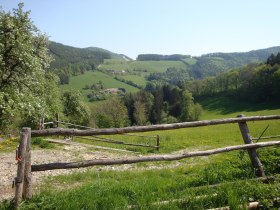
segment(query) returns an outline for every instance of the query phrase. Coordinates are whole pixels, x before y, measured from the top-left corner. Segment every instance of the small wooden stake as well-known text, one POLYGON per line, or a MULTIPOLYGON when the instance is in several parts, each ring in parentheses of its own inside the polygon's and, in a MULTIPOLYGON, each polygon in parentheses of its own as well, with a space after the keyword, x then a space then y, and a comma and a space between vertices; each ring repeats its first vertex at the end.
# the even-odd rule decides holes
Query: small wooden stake
POLYGON ((56 117, 56 127, 59 128, 59 114, 57 112, 56 117))
POLYGON ((160 145, 160 137, 161 136, 157 135, 157 151, 159 151, 160 145))
POLYGON ((20 136, 20 143, 18 153, 18 161, 17 176, 15 182, 16 189, 15 190, 15 204, 14 202, 15 208, 18 208, 19 205, 22 200, 23 187, 24 181, 25 162, 25 156, 27 143, 28 135, 28 130, 27 128, 23 128, 21 131, 20 136))
MULTIPOLYGON (((255 169, 255 174, 260 177, 266 177, 265 174, 263 166, 257 154, 257 153, 256 149, 249 149, 247 150, 252 164, 254 169, 255 169)), ((250 135, 248 126, 246 122, 239 122, 239 127, 245 144, 251 144, 253 143, 250 135)), ((245 117, 245 115, 239 115, 236 117, 245 117)))

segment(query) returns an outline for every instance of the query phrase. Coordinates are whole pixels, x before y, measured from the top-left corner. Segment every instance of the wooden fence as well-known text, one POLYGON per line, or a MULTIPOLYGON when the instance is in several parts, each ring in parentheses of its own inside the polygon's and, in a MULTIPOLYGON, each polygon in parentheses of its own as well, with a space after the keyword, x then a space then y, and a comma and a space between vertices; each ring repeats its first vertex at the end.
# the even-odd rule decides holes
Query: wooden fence
MULTIPOLYGON (((18 207, 19 204, 23 199, 32 197, 32 172, 59 169, 78 168, 99 165, 105 165, 128 164, 143 162, 160 161, 167 161, 178 160, 191 157, 200 156, 205 156, 232 151, 237 150, 247 150, 254 169, 257 176, 261 177, 265 177, 265 172, 262 164, 257 154, 256 149, 259 148, 271 146, 280 146, 280 141, 274 141, 258 143, 253 143, 249 131, 247 124, 248 121, 275 120, 280 119, 280 115, 246 117, 240 114, 238 117, 225 119, 190 122, 145 126, 139 126, 120 128, 98 129, 93 129, 83 130, 58 128, 42 130, 32 130, 29 128, 23 128, 21 131, 20 144, 16 154, 16 158, 18 162, 17 176, 15 180, 16 185, 15 196, 15 207, 18 207), (213 125, 226 124, 229 123, 238 123, 245 144, 203 151, 189 152, 177 155, 156 155, 130 158, 120 159, 84 160, 86 161, 70 162, 65 162, 51 163, 35 165, 31 165, 31 137, 40 136, 66 135, 77 136, 84 136, 132 133, 135 132, 143 132, 159 130, 166 130, 213 125)), ((269 138, 279 137, 277 135, 269 138)))
MULTIPOLYGON (((81 139, 85 139, 93 141, 102 142, 113 144, 119 144, 132 146, 143 147, 153 148, 157 150, 161 149, 160 148, 160 137, 159 135, 155 135, 151 136, 152 135, 146 136, 148 135, 131 134, 123 133, 123 135, 131 136, 135 136, 143 138, 146 138, 155 139, 155 145, 145 144, 139 144, 127 142, 122 141, 108 138, 99 137, 95 135, 95 136, 88 137, 76 136, 81 139)), ((59 129, 59 124, 65 125, 67 126, 71 126, 83 129, 95 129, 90 127, 89 127, 61 121, 59 121, 59 118, 57 114, 57 120, 53 122, 46 122, 45 124, 44 120, 41 120, 40 123, 40 130, 44 130, 46 124, 47 125, 55 125, 57 129, 58 127, 59 129)), ((73 139, 73 135, 66 135, 71 137, 69 138, 72 139, 73 139)))

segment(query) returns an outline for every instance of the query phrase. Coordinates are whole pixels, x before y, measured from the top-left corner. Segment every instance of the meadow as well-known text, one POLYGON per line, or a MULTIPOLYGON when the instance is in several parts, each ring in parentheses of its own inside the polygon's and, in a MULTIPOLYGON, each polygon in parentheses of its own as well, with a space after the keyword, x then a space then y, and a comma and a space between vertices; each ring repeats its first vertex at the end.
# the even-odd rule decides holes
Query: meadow
MULTIPOLYGON (((142 74, 147 75, 148 73, 165 72, 167 68, 174 68, 181 69, 179 68, 185 69, 187 65, 180 61, 128 61, 130 62, 120 60, 112 59, 106 59, 103 64, 101 64, 98 68, 101 70, 106 70, 110 69, 117 70, 121 70, 139 72, 144 73, 142 74)), ((192 61, 187 61, 190 62, 192 61)))
POLYGON ((118 76, 123 79, 131 81, 139 85, 144 87, 145 86, 147 82, 145 78, 147 76, 152 73, 161 73, 165 72, 169 68, 183 69, 188 70, 189 66, 189 64, 193 64, 197 60, 190 58, 189 58, 182 61, 129 61, 125 61, 117 59, 108 59, 104 61, 104 63, 99 66, 98 69, 105 72, 109 70, 124 70, 126 74, 118 75, 118 76))
MULTIPOLYGON (((278 198, 280 193, 280 148, 272 147, 257 150, 267 175, 275 178, 267 184, 256 179, 247 154, 243 151, 237 151, 205 157, 190 158, 178 161, 168 162, 134 164, 133 169, 125 170, 105 170, 101 167, 92 167, 85 172, 77 173, 49 178, 33 198, 21 204, 20 209, 207 209, 228 206, 232 209, 245 209, 248 202, 257 201, 261 203, 264 209, 276 209, 280 207, 278 198)), ((92 144, 124 149, 139 152, 139 155, 175 153, 179 151, 191 151, 204 150, 232 145, 244 144, 237 124, 227 124, 212 126, 164 131, 141 133, 145 135, 160 135, 161 147, 159 151, 145 148, 137 148, 129 146, 92 142, 92 144)), ((234 117, 241 113, 250 116, 280 114, 280 105, 265 104, 257 105, 241 104, 225 98, 216 98, 221 103, 215 103, 215 97, 199 102, 205 104, 203 119, 214 119, 234 117), (223 106, 228 104, 237 105, 233 108, 223 106)), ((263 136, 279 135, 280 120, 248 122, 251 135, 258 138, 263 130, 270 125, 263 136)), ((113 135, 108 138, 132 142, 145 143, 143 138, 117 135, 113 135)), ((9 202, 4 202, 0 208, 7 210, 10 206, 9 202)), ((152 144, 155 140, 149 139, 146 143, 152 144)), ((84 140, 75 138, 75 142, 84 140)))
POLYGON ((128 92, 137 92, 139 89, 132 86, 119 81, 115 79, 111 76, 106 74, 99 71, 86 71, 84 74, 76 76, 70 77, 70 79, 69 84, 60 86, 62 90, 74 90, 79 91, 83 94, 83 98, 86 102, 88 100, 86 96, 87 94, 91 93, 91 90, 86 90, 83 88, 87 85, 91 85, 100 81, 103 82, 105 90, 107 88, 123 88, 128 92))

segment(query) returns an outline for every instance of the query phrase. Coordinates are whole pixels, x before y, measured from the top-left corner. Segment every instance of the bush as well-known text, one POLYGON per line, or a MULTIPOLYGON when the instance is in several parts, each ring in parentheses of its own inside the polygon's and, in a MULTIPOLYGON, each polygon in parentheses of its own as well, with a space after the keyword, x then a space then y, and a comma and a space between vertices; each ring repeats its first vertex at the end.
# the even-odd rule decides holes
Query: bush
POLYGON ((35 137, 37 138, 32 138, 31 140, 31 144, 39 146, 41 148, 45 148, 47 149, 54 148, 54 145, 52 144, 40 137, 35 137))

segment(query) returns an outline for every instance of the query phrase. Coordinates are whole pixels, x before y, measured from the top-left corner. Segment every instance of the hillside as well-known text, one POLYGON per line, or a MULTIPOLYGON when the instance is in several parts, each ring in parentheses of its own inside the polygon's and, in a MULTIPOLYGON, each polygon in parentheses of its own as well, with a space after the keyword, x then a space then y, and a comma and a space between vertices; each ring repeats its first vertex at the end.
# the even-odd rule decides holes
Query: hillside
POLYGON ((124 60, 123 56, 109 51, 104 49, 95 47, 83 48, 78 48, 61 44, 62 43, 50 42, 49 46, 48 46, 50 54, 52 55, 54 59, 51 64, 50 68, 53 70, 58 69, 67 69, 70 73, 75 75, 80 73, 80 71, 97 69, 95 68, 101 63, 103 63, 104 59, 117 59, 124 60))
POLYGON ((226 53, 212 53, 196 57, 197 61, 194 65, 191 66, 191 71, 190 73, 193 78, 203 78, 207 76, 214 76, 222 72, 224 72, 234 68, 237 68, 247 64, 254 63, 258 63, 266 61, 268 57, 272 54, 276 54, 280 51, 280 47, 274 47, 246 52, 226 53))
MULTIPOLYGON (((86 80, 74 77, 84 74, 88 71, 96 70, 100 71, 98 79, 107 87, 112 86, 111 84, 107 84, 109 76, 112 84, 119 84, 115 88, 125 88, 125 91, 131 92, 144 87, 150 82, 154 86, 167 83, 176 85, 189 79, 201 79, 210 76, 215 76, 223 72, 226 72, 234 68, 238 68, 247 64, 254 63, 260 63, 266 61, 271 54, 276 54, 280 51, 280 47, 274 47, 246 52, 238 53, 211 53, 196 57, 192 57, 189 55, 182 55, 178 54, 170 55, 148 54, 142 54, 138 56, 137 60, 134 60, 125 55, 111 52, 105 49, 95 47, 81 48, 77 48, 64 45, 59 43, 51 42, 48 49, 55 59, 51 64, 51 69, 59 76, 61 84, 68 84, 69 88, 73 84, 82 83, 86 80)), ((87 84, 74 85, 73 88, 86 93, 83 88, 87 85, 92 85, 95 81, 94 79, 92 83, 88 82, 87 84)), ((84 78, 87 74, 81 77, 84 78)))
POLYGON ((173 61, 180 61, 184 63, 190 67, 189 72, 190 76, 195 79, 199 78, 203 78, 209 76, 214 76, 222 72, 224 72, 234 68, 240 67, 247 64, 264 62, 271 54, 276 54, 280 51, 280 47, 279 46, 275 47, 272 47, 264 49, 254 50, 247 52, 220 53, 211 53, 200 56, 192 57, 188 55, 181 55, 177 54, 171 55, 149 54, 142 54, 137 57, 137 61, 166 61, 164 60, 173 61), (191 62, 184 62, 189 59, 194 60, 191 62))

